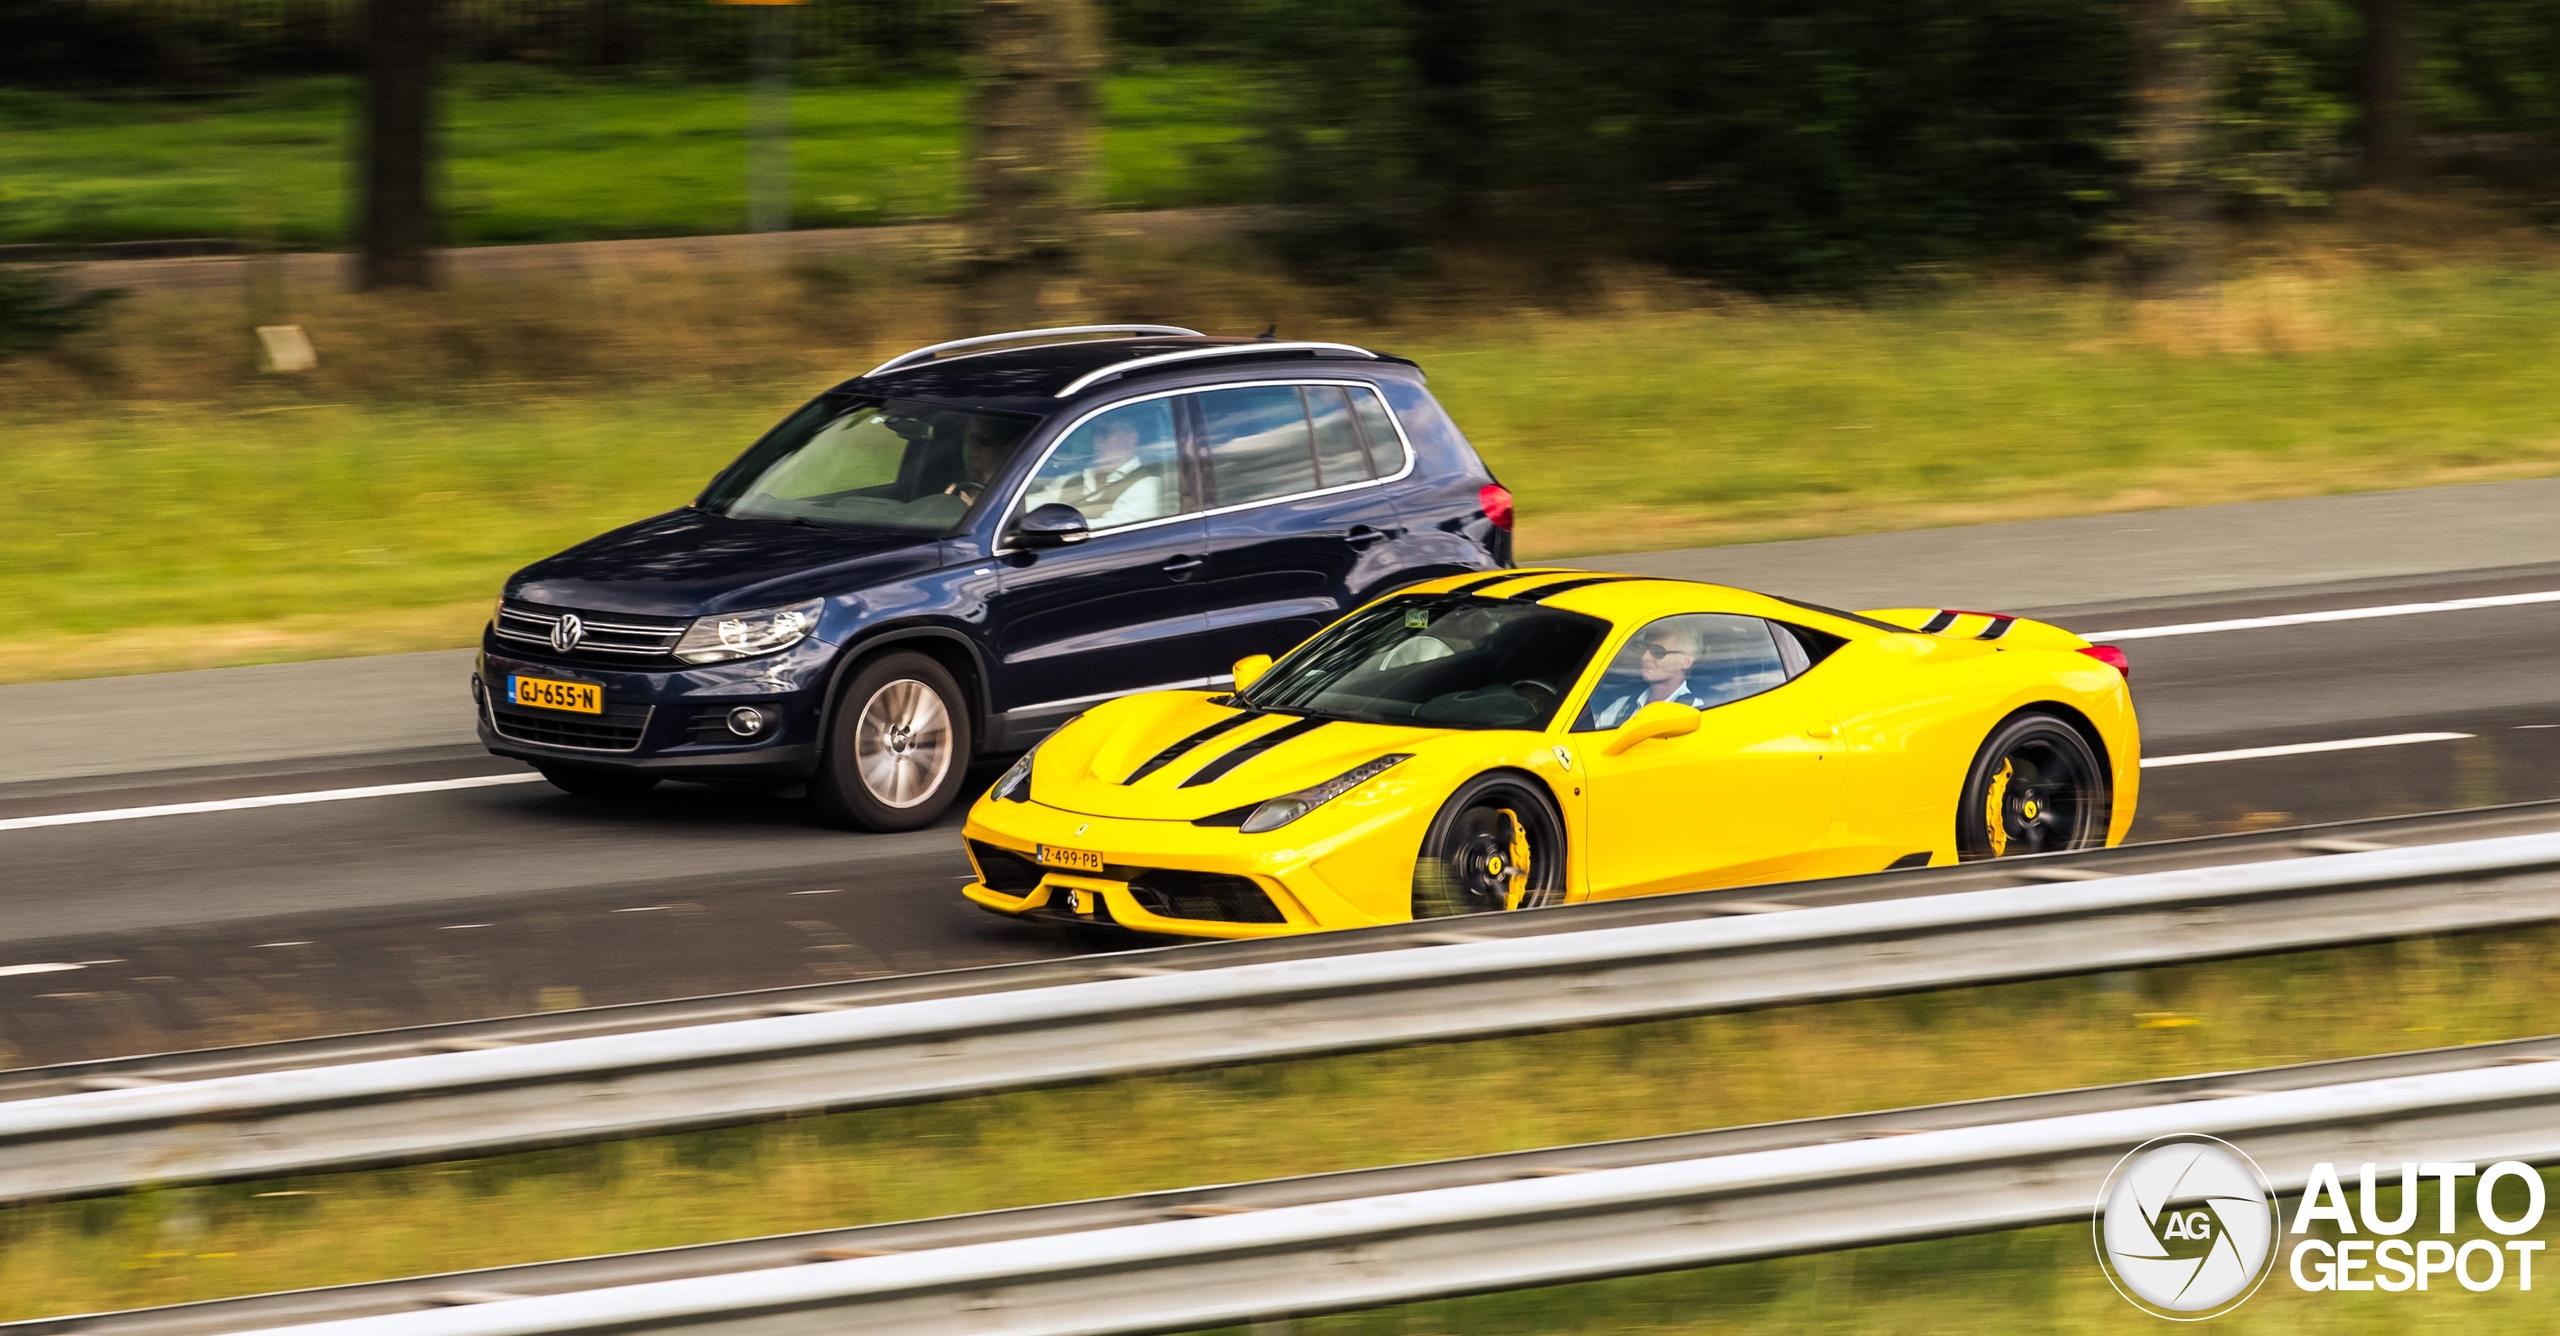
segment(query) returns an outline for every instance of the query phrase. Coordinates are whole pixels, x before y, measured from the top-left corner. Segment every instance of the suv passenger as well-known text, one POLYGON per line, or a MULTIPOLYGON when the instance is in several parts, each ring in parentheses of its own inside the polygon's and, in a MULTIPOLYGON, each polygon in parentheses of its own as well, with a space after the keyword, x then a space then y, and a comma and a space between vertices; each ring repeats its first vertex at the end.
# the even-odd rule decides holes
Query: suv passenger
POLYGON ((472 681, 482 740, 493 753, 530 760, 559 788, 596 797, 636 793, 665 778, 803 782, 831 822, 883 831, 923 827, 951 805, 975 756, 1021 751, 1094 702, 1134 691, 1219 685, 1236 659, 1283 652, 1350 608, 1411 581, 1510 565, 1511 500, 1430 394, 1415 363, 1344 344, 1213 338, 1167 326, 1090 326, 986 336, 915 350, 829 390, 770 430, 686 507, 600 535, 509 578, 472 681))

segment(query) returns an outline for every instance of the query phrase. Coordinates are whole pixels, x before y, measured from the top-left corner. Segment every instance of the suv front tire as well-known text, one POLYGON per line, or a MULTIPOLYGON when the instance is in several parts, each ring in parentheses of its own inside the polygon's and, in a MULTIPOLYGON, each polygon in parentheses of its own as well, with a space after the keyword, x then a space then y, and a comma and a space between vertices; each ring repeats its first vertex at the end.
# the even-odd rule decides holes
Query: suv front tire
POLYGON ((809 790, 819 814, 832 824, 880 832, 915 830, 931 824, 949 809, 963 784, 975 743, 965 695, 947 668, 927 655, 893 650, 857 667, 835 701, 819 766, 809 790))

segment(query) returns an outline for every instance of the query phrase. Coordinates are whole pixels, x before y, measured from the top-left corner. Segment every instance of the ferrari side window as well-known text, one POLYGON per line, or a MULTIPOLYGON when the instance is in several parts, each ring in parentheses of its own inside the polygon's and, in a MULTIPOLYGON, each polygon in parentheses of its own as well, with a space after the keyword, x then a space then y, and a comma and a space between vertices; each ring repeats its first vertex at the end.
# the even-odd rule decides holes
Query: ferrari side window
POLYGON ((1772 622, 1789 681, 1818 664, 1847 642, 1843 637, 1786 622, 1772 622))
POLYGON ((1630 638, 1607 669, 1575 731, 1614 729, 1649 702, 1673 701, 1704 710, 1757 694, 1782 684, 1792 675, 1770 624, 1756 617, 1727 614, 1688 614, 1655 620, 1630 638))

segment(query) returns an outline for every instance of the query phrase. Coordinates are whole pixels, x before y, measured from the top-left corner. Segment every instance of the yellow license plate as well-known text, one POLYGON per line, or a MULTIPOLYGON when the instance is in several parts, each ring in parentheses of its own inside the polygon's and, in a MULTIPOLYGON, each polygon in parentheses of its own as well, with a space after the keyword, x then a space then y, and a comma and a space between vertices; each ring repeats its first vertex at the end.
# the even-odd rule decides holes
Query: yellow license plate
POLYGON ((511 675, 509 679, 509 700, 514 704, 600 715, 603 707, 601 686, 595 684, 511 675))
POLYGON ((1098 873, 1105 870, 1104 857, 1099 852, 1044 845, 1037 846, 1037 861, 1044 866, 1098 873))

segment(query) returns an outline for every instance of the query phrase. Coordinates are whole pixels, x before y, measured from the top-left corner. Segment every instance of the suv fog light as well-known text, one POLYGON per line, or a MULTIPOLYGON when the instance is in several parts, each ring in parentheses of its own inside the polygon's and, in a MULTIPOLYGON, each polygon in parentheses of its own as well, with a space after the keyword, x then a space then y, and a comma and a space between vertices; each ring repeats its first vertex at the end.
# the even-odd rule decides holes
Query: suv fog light
POLYGON ((755 707, 741 705, 727 714, 726 726, 734 735, 751 738, 760 734, 766 728, 767 716, 763 711, 755 707))

